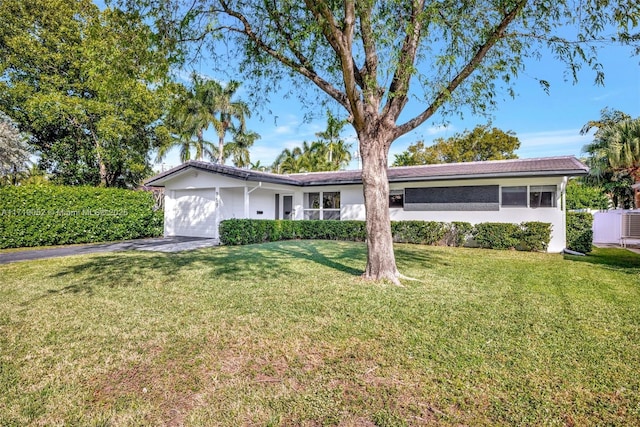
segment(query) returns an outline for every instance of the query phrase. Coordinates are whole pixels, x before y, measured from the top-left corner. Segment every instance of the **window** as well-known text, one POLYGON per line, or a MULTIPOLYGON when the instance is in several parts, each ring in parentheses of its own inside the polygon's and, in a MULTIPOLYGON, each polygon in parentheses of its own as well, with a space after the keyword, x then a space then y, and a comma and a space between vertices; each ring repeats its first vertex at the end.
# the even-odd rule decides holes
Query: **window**
POLYGON ((475 186, 428 187, 412 188, 406 188, 404 192, 404 205, 403 207, 405 211, 498 211, 500 207, 499 203, 500 197, 500 189, 498 185, 479 185, 475 186))
POLYGON ((502 197, 502 207, 528 207, 532 208, 549 207, 557 207, 557 199, 556 195, 557 189, 553 184, 549 186, 524 186, 502 187, 501 191, 502 197))
POLYGON ((329 220, 340 220, 340 192, 314 192, 312 193, 304 193, 303 203, 304 213, 304 219, 311 220, 318 220, 322 219, 329 220))
POLYGON ((323 204, 322 219, 329 220, 340 220, 340 192, 323 192, 323 204))
POLYGON ((529 192, 529 205, 531 208, 546 207, 556 207, 556 186, 531 186, 529 192))
POLYGON ((527 207, 527 186, 515 186, 513 187, 502 187, 502 203, 501 203, 503 207, 527 207))
POLYGON ((403 208, 404 206, 404 190, 392 190, 390 191, 389 200, 389 207, 392 208, 403 208))

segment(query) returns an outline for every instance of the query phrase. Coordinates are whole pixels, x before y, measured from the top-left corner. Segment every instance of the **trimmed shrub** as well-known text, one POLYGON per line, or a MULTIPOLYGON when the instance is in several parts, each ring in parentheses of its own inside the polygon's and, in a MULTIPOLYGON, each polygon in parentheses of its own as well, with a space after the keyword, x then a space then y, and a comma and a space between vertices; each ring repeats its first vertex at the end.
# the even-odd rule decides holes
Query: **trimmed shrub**
POLYGON ((480 247, 494 249, 515 249, 525 251, 543 251, 547 249, 551 238, 551 224, 539 222, 523 222, 522 224, 502 223, 482 223, 475 226, 473 233, 473 238, 480 247))
POLYGON ((567 226, 566 230, 567 240, 567 248, 576 251, 583 253, 588 253, 592 251, 593 237, 593 231, 592 227, 593 223, 593 215, 590 213, 567 212, 567 226))
POLYGON ((332 221, 310 220, 299 221, 283 220, 262 220, 240 219, 229 219, 221 222, 219 229, 221 243, 227 245, 240 245, 294 239, 311 239, 358 241, 364 241, 366 234, 365 222, 361 221, 332 221))
POLYGON ((451 246, 460 247, 464 246, 471 237, 474 227, 470 223, 466 222, 453 222, 448 224, 446 232, 442 243, 447 246, 451 246))
POLYGON ((445 223, 430 221, 392 221, 391 228, 394 242, 405 243, 411 243, 433 245, 442 240, 444 237, 448 227, 445 223))
POLYGON ((552 227, 550 223, 536 222, 523 222, 521 225, 521 230, 519 238, 519 249, 529 251, 546 251, 548 247, 551 237, 551 231, 552 227))
POLYGON ((473 238, 480 247, 494 249, 515 249, 519 244, 520 227, 518 224, 506 223, 482 223, 476 225, 473 232, 473 238))
MULTIPOLYGON (((532 222, 520 225, 504 223, 490 223, 478 224, 475 228, 466 222, 455 222, 450 224, 430 221, 392 221, 391 226, 394 242, 434 245, 443 242, 448 245, 463 246, 472 234, 481 247, 500 249, 514 248, 533 251, 546 249, 550 240, 551 225, 546 223, 532 222)), ((362 241, 366 240, 366 226, 364 221, 275 220, 228 219, 220 222, 220 243, 227 245, 240 245, 292 239, 362 241)))
POLYGON ((159 236, 163 235, 163 211, 154 209, 153 195, 148 192, 111 188, 47 186, 9 186, 0 188, 0 248, 9 248, 98 242, 159 236))

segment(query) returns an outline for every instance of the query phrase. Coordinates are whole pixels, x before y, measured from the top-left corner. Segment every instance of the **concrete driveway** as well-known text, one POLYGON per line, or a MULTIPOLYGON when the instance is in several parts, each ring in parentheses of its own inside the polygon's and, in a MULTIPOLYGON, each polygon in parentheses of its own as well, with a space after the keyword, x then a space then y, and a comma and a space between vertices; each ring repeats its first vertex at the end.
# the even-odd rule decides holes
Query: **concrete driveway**
POLYGON ((191 237, 168 237, 164 238, 149 238, 107 243, 63 246, 59 247, 43 249, 30 249, 18 250, 14 252, 0 253, 0 264, 4 264, 17 261, 24 261, 66 256, 106 252, 114 252, 132 250, 136 250, 166 252, 177 252, 219 245, 219 239, 191 237))

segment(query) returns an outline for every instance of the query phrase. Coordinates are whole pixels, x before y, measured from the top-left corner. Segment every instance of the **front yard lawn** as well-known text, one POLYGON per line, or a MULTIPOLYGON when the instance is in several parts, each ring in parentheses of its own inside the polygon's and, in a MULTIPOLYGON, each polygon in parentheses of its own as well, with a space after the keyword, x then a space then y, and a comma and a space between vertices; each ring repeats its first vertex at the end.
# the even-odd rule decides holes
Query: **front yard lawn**
POLYGON ((176 254, 130 252, 82 256, 0 265, 0 425, 286 425, 399 426, 428 425, 639 425, 640 412, 640 256, 623 250, 597 249, 588 257, 565 257, 561 255, 406 245, 395 246, 400 271, 419 280, 405 282, 405 288, 359 280, 365 261, 365 245, 351 242, 291 241, 239 247, 221 247, 176 254))

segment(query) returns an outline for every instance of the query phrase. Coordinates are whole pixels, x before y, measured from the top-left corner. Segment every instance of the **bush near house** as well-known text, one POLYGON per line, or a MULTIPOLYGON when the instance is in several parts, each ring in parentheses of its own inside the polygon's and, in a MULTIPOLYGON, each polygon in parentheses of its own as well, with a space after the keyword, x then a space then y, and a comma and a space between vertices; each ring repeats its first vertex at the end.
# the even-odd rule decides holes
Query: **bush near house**
POLYGON ((365 223, 361 221, 331 221, 309 220, 300 221, 278 220, 227 219, 221 222, 219 227, 220 239, 221 243, 227 245, 241 245, 293 239, 321 240, 365 241, 366 233, 365 223))
POLYGON ((567 237, 567 248, 583 253, 588 253, 592 251, 593 235, 593 214, 586 212, 567 212, 567 227, 566 231, 567 237))
POLYGON ((160 236, 163 234, 163 211, 154 209, 154 198, 149 192, 110 188, 74 187, 46 185, 42 186, 13 186, 0 188, 0 248, 10 248, 97 242, 160 236))
MULTIPOLYGON (((464 222, 445 223, 430 221, 392 221, 391 226, 394 242, 434 245, 464 246, 472 236, 481 247, 499 249, 517 248, 521 250, 536 251, 546 250, 550 240, 551 225, 547 223, 531 222, 521 224, 495 223, 478 224, 474 228, 471 224, 464 222)), ((317 239, 355 241, 364 241, 366 237, 365 221, 337 221, 303 220, 299 221, 277 220, 228 219, 220 223, 220 242, 226 245, 240 245, 294 239, 317 239)))
POLYGON ((448 229, 448 224, 440 222, 412 220, 413 221, 400 221, 392 222, 391 227, 394 242, 403 243, 408 243, 434 245, 443 239, 448 229))
POLYGON ((522 224, 500 223, 485 223, 477 224, 472 232, 473 238, 476 244, 483 248, 498 249, 515 249, 527 251, 542 251, 546 250, 550 241, 551 233, 551 224, 539 222, 523 222, 522 224))

